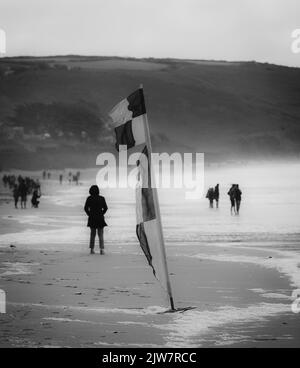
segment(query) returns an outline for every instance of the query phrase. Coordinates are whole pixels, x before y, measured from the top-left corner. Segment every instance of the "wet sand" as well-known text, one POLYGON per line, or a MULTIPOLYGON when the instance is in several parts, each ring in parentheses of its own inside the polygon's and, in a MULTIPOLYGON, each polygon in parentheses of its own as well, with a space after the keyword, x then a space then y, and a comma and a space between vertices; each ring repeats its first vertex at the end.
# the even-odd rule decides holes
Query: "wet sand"
MULTIPOLYGON (((183 313, 167 313, 168 301, 160 285, 153 276, 131 229, 135 219, 123 214, 134 210, 131 203, 110 200, 109 227, 106 231, 106 252, 104 256, 88 254, 88 231, 82 205, 88 183, 78 187, 65 185, 61 187, 50 181, 45 187, 40 209, 14 210, 10 202, 1 204, 0 265, 0 288, 7 293, 7 314, 0 314, 0 347, 234 347, 300 347, 300 315, 291 311, 292 292, 300 286, 298 240, 290 237, 276 243, 268 235, 266 240, 250 239, 249 233, 230 240, 225 236, 219 241, 215 233, 199 240, 190 231, 190 240, 179 239, 177 227, 166 221, 166 242, 170 275, 177 307, 196 307, 183 313), (66 196, 74 199, 66 203, 66 196), (120 231, 114 232, 117 223, 120 231)), ((169 211, 168 207, 163 207, 163 213, 169 211)))
POLYGON ((256 346, 282 347, 287 346, 299 346, 299 316, 291 312, 291 287, 288 279, 272 269, 265 269, 260 266, 243 263, 220 262, 193 258, 182 260, 177 257, 170 257, 170 271, 177 307, 195 306, 194 310, 172 314, 161 314, 166 310, 167 302, 159 285, 153 278, 141 255, 112 254, 108 253, 104 256, 62 252, 58 251, 25 251, 6 249, 0 251, 1 273, 0 286, 7 294, 7 314, 0 314, 1 327, 0 342, 1 347, 27 346, 116 347, 120 346, 145 347, 256 346))

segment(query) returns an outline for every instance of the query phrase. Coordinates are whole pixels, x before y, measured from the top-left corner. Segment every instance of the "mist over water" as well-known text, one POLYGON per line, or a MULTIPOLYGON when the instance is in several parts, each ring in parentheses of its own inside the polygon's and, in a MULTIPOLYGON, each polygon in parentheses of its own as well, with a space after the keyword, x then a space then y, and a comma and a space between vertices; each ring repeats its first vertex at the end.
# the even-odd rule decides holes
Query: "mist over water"
MULTIPOLYGON (((300 219, 300 163, 261 163, 257 164, 222 166, 211 166, 205 169, 205 186, 203 198, 196 200, 187 200, 185 196, 186 189, 159 189, 159 197, 165 238, 167 249, 182 243, 188 253, 188 245, 204 245, 213 243, 223 245, 238 244, 250 246, 267 246, 272 248, 291 249, 299 250, 300 219), (239 183, 242 192, 240 215, 231 215, 229 197, 227 193, 232 183, 239 183), (208 187, 216 185, 220 183, 220 197, 219 208, 209 208, 208 200, 204 198, 208 187)), ((2 218, 25 225, 25 231, 20 231, 16 225, 13 233, 4 228, 0 237, 0 246, 5 246, 9 242, 19 243, 29 248, 46 247, 76 251, 85 251, 88 235, 83 207, 90 185, 96 182, 97 169, 81 170, 82 185, 78 186, 65 184, 61 187, 56 179, 56 172, 52 174, 53 180, 42 183, 43 196, 39 210, 13 211, 13 218, 8 219, 4 206, 0 208, 2 218)), ((135 213, 135 194, 133 189, 102 189, 102 193, 106 198, 109 208, 106 218, 109 227, 105 229, 107 243, 115 250, 119 247, 138 251, 135 229, 136 222, 135 213), (134 248, 128 248, 130 243, 134 248)))

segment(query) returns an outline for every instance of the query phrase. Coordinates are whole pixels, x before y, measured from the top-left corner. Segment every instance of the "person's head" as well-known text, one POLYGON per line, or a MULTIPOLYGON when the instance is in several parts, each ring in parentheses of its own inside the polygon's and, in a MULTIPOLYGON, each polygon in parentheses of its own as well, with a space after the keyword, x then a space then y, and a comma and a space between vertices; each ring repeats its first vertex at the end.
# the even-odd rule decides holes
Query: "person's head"
POLYGON ((237 183, 236 185, 236 189, 239 189, 239 185, 237 183))
POLYGON ((96 185, 92 185, 89 190, 89 192, 91 196, 95 196, 99 195, 100 192, 98 186, 96 185))

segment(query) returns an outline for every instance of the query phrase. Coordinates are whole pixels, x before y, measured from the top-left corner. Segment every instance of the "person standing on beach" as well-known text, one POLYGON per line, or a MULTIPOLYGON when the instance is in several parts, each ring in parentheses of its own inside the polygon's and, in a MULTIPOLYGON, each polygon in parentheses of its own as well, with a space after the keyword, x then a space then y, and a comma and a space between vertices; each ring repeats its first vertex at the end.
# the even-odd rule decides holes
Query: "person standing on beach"
POLYGON ((90 253, 94 254, 94 248, 95 242, 96 232, 98 233, 100 252, 100 254, 104 254, 104 244, 103 229, 107 225, 105 221, 104 216, 108 209, 106 202, 104 197, 99 195, 100 193, 99 189, 97 185, 91 186, 89 191, 90 195, 86 200, 85 204, 84 209, 88 217, 88 221, 87 226, 90 227, 90 253))
POLYGON ((16 184, 14 184, 13 194, 15 207, 17 210, 18 206, 18 202, 20 194, 18 185, 16 184))
POLYGON ((206 196, 207 199, 208 197, 210 208, 213 208, 214 192, 214 190, 212 187, 208 189, 206 196))
POLYGON ((233 209, 236 214, 235 202, 235 198, 234 194, 235 188, 235 184, 232 184, 232 185, 227 194, 228 194, 230 199, 231 205, 231 213, 232 215, 232 210, 233 212, 233 209))
POLYGON ((237 183, 235 186, 234 193, 234 197, 236 209, 236 213, 239 214, 239 212, 241 201, 241 197, 242 193, 240 189, 239 190, 239 186, 237 183))
POLYGON ((38 208, 38 206, 40 202, 38 199, 39 199, 41 195, 39 194, 37 189, 34 189, 31 201, 33 209, 34 208, 38 208))
POLYGON ((216 201, 216 208, 220 207, 219 206, 219 184, 217 184, 214 189, 214 198, 216 201))
POLYGON ((63 174, 60 174, 59 177, 59 181, 60 185, 62 185, 63 179, 63 174))
POLYGON ((21 198, 21 207, 22 209, 26 209, 26 205, 27 199, 28 189, 24 180, 23 179, 20 183, 19 188, 19 194, 21 198))

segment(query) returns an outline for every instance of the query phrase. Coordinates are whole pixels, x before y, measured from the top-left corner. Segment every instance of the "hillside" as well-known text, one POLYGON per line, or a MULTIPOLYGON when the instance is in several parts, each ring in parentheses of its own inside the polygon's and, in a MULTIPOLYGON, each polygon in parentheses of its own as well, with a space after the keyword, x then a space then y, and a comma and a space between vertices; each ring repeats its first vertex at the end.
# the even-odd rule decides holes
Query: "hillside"
POLYGON ((254 159, 299 156, 300 130, 300 69, 277 66, 271 64, 181 60, 133 59, 98 57, 65 56, 42 58, 0 58, 0 167, 38 167, 89 166, 94 165, 97 153, 113 149, 111 138, 112 134, 107 128, 108 112, 114 105, 143 83, 154 146, 157 151, 205 152, 208 160, 254 159))

